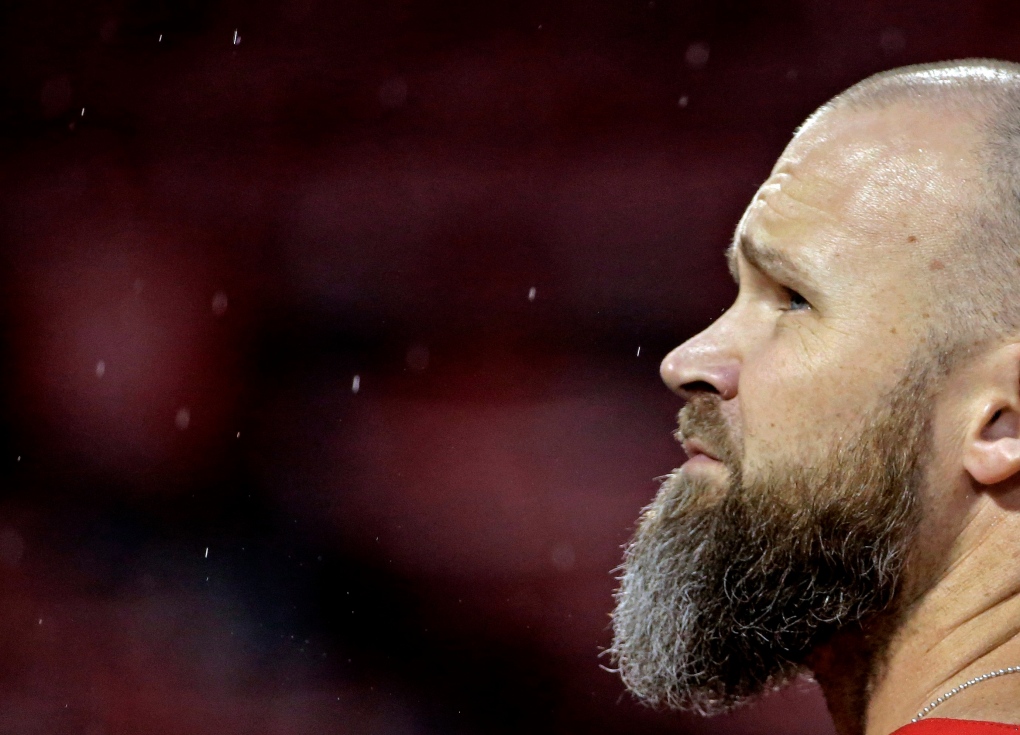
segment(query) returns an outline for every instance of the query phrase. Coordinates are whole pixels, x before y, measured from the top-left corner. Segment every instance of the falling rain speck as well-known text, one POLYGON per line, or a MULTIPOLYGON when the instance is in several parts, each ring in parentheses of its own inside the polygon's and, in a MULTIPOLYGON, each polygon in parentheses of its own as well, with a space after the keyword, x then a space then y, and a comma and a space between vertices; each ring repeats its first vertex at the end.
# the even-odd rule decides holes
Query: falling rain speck
POLYGON ((360 389, 360 375, 354 375, 353 378, 351 387, 352 393, 357 394, 360 389))
POLYGON ((224 291, 217 291, 213 297, 211 305, 213 313, 216 317, 221 317, 226 313, 228 306, 228 298, 224 291))
POLYGON ((528 298, 529 302, 533 302, 537 295, 537 291, 536 287, 530 287, 528 294, 528 298))
POLYGON ((881 32, 880 39, 880 45, 883 51, 889 54, 900 52, 904 50, 906 44, 906 40, 902 31, 897 28, 886 28, 881 32))
POLYGON ((380 102, 383 106, 389 109, 395 109, 404 105, 407 99, 408 93, 408 83, 401 77, 393 77, 382 84, 379 88, 377 95, 380 102))
POLYGON ((96 378, 101 379, 105 374, 106 369, 106 365, 103 360, 99 360, 96 365, 95 370, 96 378))
POLYGON ((701 69, 705 67, 709 61, 710 51, 710 47, 707 42, 701 41, 692 43, 687 47, 684 57, 689 68, 694 69, 701 69))
POLYGON ((190 424, 190 410, 186 407, 182 407, 177 412, 175 418, 175 425, 182 431, 188 428, 190 424))
POLYGON ((238 46, 241 42, 241 37, 239 33, 238 29, 235 29, 233 36, 233 45, 238 46))
POLYGON ((561 572, 566 572, 571 570, 574 566, 576 559, 575 551, 570 543, 564 542, 555 546, 550 555, 550 559, 554 567, 561 572))

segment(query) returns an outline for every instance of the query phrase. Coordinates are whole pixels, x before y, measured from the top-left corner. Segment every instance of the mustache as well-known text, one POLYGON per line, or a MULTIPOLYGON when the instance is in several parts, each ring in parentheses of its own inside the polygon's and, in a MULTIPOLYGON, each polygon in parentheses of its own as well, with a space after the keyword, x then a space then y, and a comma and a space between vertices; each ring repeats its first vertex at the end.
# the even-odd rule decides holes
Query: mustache
POLYGON ((732 470, 739 464, 740 450, 729 429, 721 408, 721 399, 716 395, 705 394, 693 396, 678 414, 678 428, 673 434, 679 442, 696 437, 708 451, 732 470))

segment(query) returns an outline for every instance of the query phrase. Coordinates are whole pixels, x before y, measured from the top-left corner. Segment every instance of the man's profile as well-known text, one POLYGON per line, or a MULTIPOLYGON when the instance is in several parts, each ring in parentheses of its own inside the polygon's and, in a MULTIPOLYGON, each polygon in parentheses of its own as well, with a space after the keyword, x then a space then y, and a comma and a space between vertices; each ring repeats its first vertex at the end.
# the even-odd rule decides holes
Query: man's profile
POLYGON ((972 60, 902 68, 866 79, 821 107, 798 131, 743 215, 727 255, 740 291, 731 308, 710 326, 666 356, 660 369, 667 385, 685 399, 677 433, 690 459, 668 477, 643 515, 624 556, 615 612, 612 657, 629 689, 649 703, 710 714, 724 711, 809 671, 818 679, 841 735, 1003 731, 1002 725, 965 724, 958 721, 1020 724, 1020 64, 972 60))

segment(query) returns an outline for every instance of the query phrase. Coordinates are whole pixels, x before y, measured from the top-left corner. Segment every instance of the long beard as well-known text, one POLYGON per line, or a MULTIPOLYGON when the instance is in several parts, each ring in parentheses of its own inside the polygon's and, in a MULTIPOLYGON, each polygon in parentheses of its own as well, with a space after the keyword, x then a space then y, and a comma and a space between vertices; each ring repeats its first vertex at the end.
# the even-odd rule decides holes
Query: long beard
POLYGON ((850 440, 844 441, 814 466, 772 467, 758 477, 744 478, 714 398, 693 401, 681 413, 681 430, 707 439, 731 472, 728 488, 695 482, 679 471, 670 475, 644 513, 624 556, 613 618, 614 642, 609 652, 627 687, 647 703, 709 714, 720 713, 783 685, 802 672, 809 653, 839 630, 896 612, 905 567, 919 521, 919 497, 929 456, 931 412, 925 374, 909 371, 904 379, 850 440))

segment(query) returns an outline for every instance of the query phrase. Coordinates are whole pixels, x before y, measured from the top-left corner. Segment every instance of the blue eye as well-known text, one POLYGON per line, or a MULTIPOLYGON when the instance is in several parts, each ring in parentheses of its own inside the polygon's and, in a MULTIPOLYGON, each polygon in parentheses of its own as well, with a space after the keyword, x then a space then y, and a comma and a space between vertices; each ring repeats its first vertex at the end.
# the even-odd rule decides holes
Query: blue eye
POLYGON ((790 311, 798 311, 811 309, 810 303, 800 294, 792 289, 786 288, 785 289, 789 299, 789 306, 783 310, 790 311))

